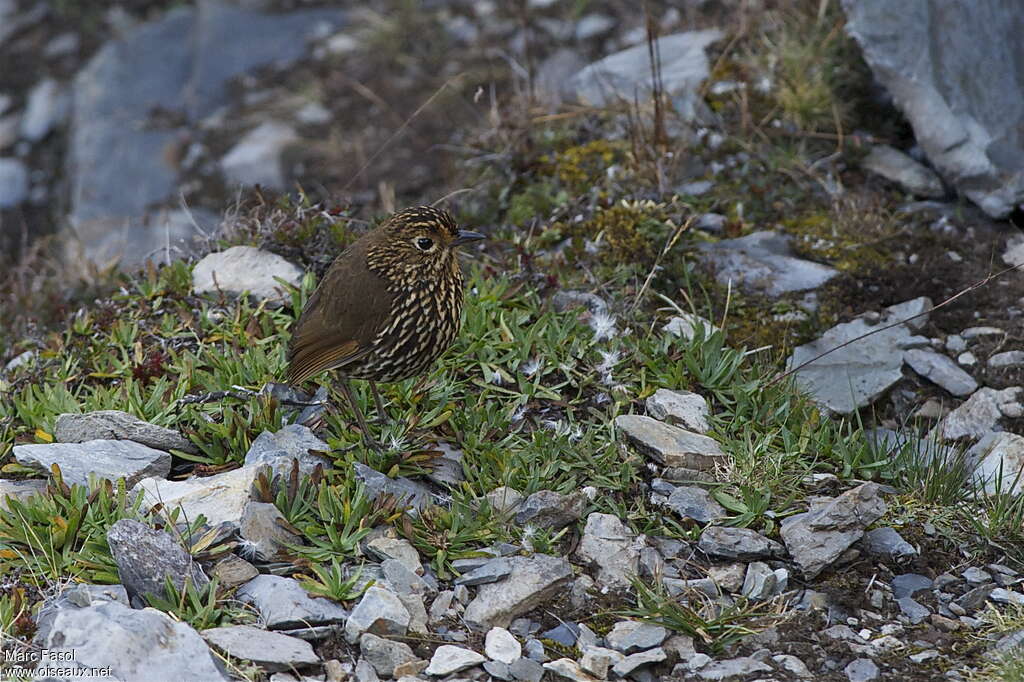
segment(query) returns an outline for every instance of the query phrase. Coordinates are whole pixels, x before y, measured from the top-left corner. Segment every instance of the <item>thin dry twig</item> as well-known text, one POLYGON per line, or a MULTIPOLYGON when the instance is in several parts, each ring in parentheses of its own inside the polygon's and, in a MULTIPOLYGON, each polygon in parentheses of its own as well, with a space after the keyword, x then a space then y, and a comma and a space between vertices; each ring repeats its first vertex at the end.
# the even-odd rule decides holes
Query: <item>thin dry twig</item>
POLYGON ((926 311, 884 326, 847 341, 835 347, 821 353, 798 365, 778 375, 768 382, 767 386, 770 386, 824 357, 838 350, 870 336, 895 327, 922 316, 927 315, 948 305, 970 292, 985 286, 996 279, 1010 272, 1024 268, 1024 263, 1011 266, 994 273, 958 292, 926 311))

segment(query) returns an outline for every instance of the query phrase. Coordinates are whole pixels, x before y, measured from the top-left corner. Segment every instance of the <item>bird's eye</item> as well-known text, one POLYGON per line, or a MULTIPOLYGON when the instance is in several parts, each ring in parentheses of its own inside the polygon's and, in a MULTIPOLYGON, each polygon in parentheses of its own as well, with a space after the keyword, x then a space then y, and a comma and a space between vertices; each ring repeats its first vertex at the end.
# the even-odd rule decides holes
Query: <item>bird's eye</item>
POLYGON ((422 237, 415 240, 416 247, 423 251, 429 251, 433 247, 434 243, 430 238, 422 237))

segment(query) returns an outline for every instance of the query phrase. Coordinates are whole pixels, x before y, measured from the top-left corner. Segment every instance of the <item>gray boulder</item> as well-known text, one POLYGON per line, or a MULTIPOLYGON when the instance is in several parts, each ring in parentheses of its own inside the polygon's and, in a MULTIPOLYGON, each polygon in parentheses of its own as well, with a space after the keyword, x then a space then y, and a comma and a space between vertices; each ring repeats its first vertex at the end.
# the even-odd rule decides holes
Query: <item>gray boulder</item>
POLYGON ((1024 61, 1020 60, 1021 8, 1018 0, 977 0, 967 3, 932 0, 908 0, 896 3, 886 0, 842 0, 848 20, 847 31, 860 43, 866 61, 913 127, 918 144, 942 176, 992 217, 1003 218, 1024 200, 1024 168, 1019 161, 1024 154, 1024 61))

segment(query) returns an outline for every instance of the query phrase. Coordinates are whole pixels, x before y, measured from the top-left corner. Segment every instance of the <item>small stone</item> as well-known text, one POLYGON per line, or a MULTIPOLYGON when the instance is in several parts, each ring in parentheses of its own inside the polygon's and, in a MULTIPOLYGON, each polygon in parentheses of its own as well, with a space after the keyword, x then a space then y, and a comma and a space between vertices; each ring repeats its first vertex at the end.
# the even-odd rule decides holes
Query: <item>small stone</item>
POLYGON ((151 506, 162 504, 166 512, 180 507, 181 518, 196 519, 201 513, 210 525, 226 523, 238 528, 246 506, 250 500, 252 486, 258 472, 256 467, 243 467, 208 477, 195 477, 180 481, 170 481, 161 476, 141 479, 132 489, 132 493, 143 492, 144 504, 151 506))
POLYGON ((519 506, 521 505, 525 498, 521 493, 510 487, 502 486, 491 491, 484 496, 490 505, 492 511, 499 514, 507 514, 514 513, 519 506))
POLYGON ((631 579, 638 574, 639 562, 639 553, 632 533, 616 516, 594 512, 588 516, 583 536, 575 554, 584 562, 598 567, 596 578, 599 583, 611 588, 623 588, 629 585, 631 579))
POLYGON ((934 581, 926 576, 918 574, 902 574, 894 577, 891 582, 891 587, 893 591, 893 595, 896 599, 900 599, 904 597, 912 597, 919 591, 932 589, 934 581))
POLYGON ((912 349, 904 352, 904 360, 920 375, 930 380, 948 391, 955 396, 967 396, 977 390, 978 384, 971 376, 961 369, 948 357, 930 350, 912 349))
POLYGON ((957 354, 964 352, 966 350, 967 346, 965 339, 958 334, 951 334, 946 337, 945 346, 950 353, 957 354))
POLYGON ((713 470, 716 464, 724 461, 727 457, 716 441, 709 437, 660 422, 650 417, 638 415, 621 415, 615 419, 615 426, 625 434, 628 440, 643 452, 649 455, 659 463, 671 467, 683 467, 701 470, 713 470))
POLYGON ((544 662, 548 660, 543 644, 538 639, 530 638, 525 641, 524 652, 528 658, 532 659, 539 662, 544 662))
POLYGON ((989 582, 993 579, 989 573, 982 569, 977 567, 969 567, 960 574, 967 582, 975 585, 989 582))
POLYGON ((561 623, 558 626, 540 634, 540 639, 548 639, 567 647, 576 647, 579 631, 578 626, 573 623, 561 623))
POLYGON ((332 624, 345 621, 349 613, 342 607, 329 599, 310 596, 296 580, 280 576, 260 575, 246 583, 236 592, 236 597, 241 602, 254 605, 260 616, 261 622, 271 629, 289 629, 332 624))
POLYGON ((1016 350, 998 353, 991 356, 988 361, 989 366, 995 368, 1010 367, 1024 364, 1024 351, 1016 350))
POLYGON ((410 621, 410 613, 398 596, 389 591, 372 585, 363 595, 360 601, 346 621, 345 630, 347 640, 351 643, 358 641, 363 632, 368 632, 382 636, 393 635, 406 635, 410 621))
POLYGON ((764 663, 752 657, 741 657, 730 659, 712 661, 698 668, 696 674, 700 679, 717 682, 739 678, 758 673, 772 673, 772 668, 764 663))
POLYGON ((612 669, 613 673, 621 677, 625 677, 631 674, 639 668, 659 663, 667 659, 667 655, 663 648, 659 647, 649 650, 629 655, 624 658, 615 664, 612 669))
POLYGON ((864 538, 864 542, 868 552, 874 555, 889 558, 904 559, 918 555, 917 549, 905 541, 895 529, 888 527, 879 527, 866 532, 864 538))
POLYGON ((40 479, 14 480, 8 480, 0 479, 0 511, 8 510, 6 498, 9 496, 20 501, 24 502, 35 496, 44 494, 47 487, 47 481, 40 479))
POLYGON ((606 648, 593 646, 583 648, 583 655, 580 661, 581 668, 586 672, 600 679, 606 679, 610 668, 625 658, 624 654, 614 650, 606 648))
POLYGON ((440 623, 446 616, 448 611, 451 607, 454 597, 454 592, 450 589, 439 592, 432 603, 429 613, 429 622, 434 623, 440 623))
POLYGON ((660 626, 633 620, 618 621, 605 638, 609 647, 626 655, 660 646, 665 640, 668 634, 667 630, 660 626))
POLYGON ((259 572, 251 563, 233 554, 229 554, 212 566, 210 573, 211 578, 216 578, 220 586, 226 589, 230 589, 245 583, 258 576, 259 572))
POLYGON ((709 566, 707 570, 709 578, 723 591, 729 593, 738 593, 742 588, 744 583, 747 566, 743 563, 732 563, 728 564, 719 564, 709 566))
POLYGON ((799 658, 792 655, 781 654, 772 656, 772 660, 781 668, 796 677, 801 678, 809 678, 813 677, 806 664, 799 658))
POLYGON ((545 663, 543 667, 559 677, 578 682, 596 682, 596 679, 584 671, 579 663, 569 658, 562 658, 552 662, 545 663))
POLYGON ((509 671, 515 679, 524 682, 541 682, 544 672, 543 665, 539 662, 530 658, 523 657, 509 666, 509 671))
POLYGON ((987 336, 1003 336, 1007 333, 1003 329, 991 326, 979 326, 977 327, 971 327, 963 330, 960 335, 966 339, 972 339, 987 336))
POLYGON ((20 204, 28 198, 29 190, 29 172, 24 163, 17 159, 11 158, 0 158, 0 209, 12 208, 20 204))
POLYGON ((367 660, 360 658, 357 662, 354 671, 354 676, 355 682, 379 682, 379 677, 373 667, 367 660))
POLYGON ((477 587, 477 595, 467 606, 463 617, 468 624, 475 629, 485 630, 495 626, 505 627, 516 617, 525 613, 557 594, 567 586, 572 576, 572 570, 567 559, 540 554, 529 557, 508 557, 512 564, 512 571, 506 579, 477 587))
POLYGON ((794 560, 800 567, 806 578, 813 578, 836 560, 863 536, 865 527, 877 520, 885 513, 887 506, 881 498, 878 485, 874 483, 865 483, 834 498, 813 503, 809 511, 786 518, 782 523, 780 534, 794 560))
POLYGON ((145 605, 147 596, 162 598, 167 597, 165 583, 168 578, 180 592, 188 584, 200 591, 210 582, 199 566, 172 535, 161 530, 156 530, 138 521, 131 519, 121 519, 109 527, 106 536, 111 552, 117 564, 119 576, 133 602, 145 605))
POLYGON ((674 489, 664 505, 684 519, 691 519, 702 525, 708 524, 725 517, 727 512, 718 502, 714 500, 708 492, 702 488, 682 486, 674 489))
POLYGON ((287 290, 278 280, 298 286, 303 275, 302 270, 280 256, 249 246, 234 246, 223 251, 207 255, 194 266, 192 274, 193 291, 197 294, 211 293, 216 294, 225 293, 237 296, 247 291, 256 300, 267 300, 271 306, 280 306, 288 300, 287 290))
POLYGON ((290 551, 290 546, 301 544, 301 539, 286 528, 287 520, 274 504, 250 501, 246 506, 240 521, 239 534, 261 560, 270 561, 282 558, 290 551))
POLYGON ((896 184, 904 190, 917 196, 929 198, 942 198, 946 193, 941 181, 936 173, 904 153, 887 145, 875 145, 861 163, 864 168, 883 177, 896 184))
POLYGON ((995 588, 993 583, 988 583, 976 587, 970 590, 953 602, 963 608, 968 614, 972 614, 982 609, 991 594, 995 588))
POLYGON ((1023 593, 1003 588, 997 588, 992 590, 988 597, 992 601, 999 603, 1013 604, 1017 606, 1024 606, 1024 595, 1023 593))
POLYGON ((938 614, 932 614, 929 618, 930 622, 939 630, 945 632, 955 632, 961 628, 961 624, 957 621, 938 614))
POLYGON ((418 660, 418 658, 407 644, 386 639, 367 632, 361 635, 359 639, 360 650, 364 659, 372 665, 377 674, 386 678, 393 676, 397 667, 418 660))
POLYGON ((698 394, 687 391, 676 391, 665 389, 658 389, 653 395, 647 398, 646 405, 648 414, 656 419, 680 426, 685 429, 700 434, 705 434, 710 428, 707 420, 709 411, 706 400, 698 394))
POLYGON ((937 427, 940 439, 954 440, 964 438, 981 439, 996 428, 1001 417, 1019 416, 1020 402, 1021 387, 1012 387, 1000 390, 984 387, 975 392, 962 404, 947 415, 937 427))
POLYGON ((997 432, 986 435, 964 455, 968 461, 977 462, 971 476, 988 495, 999 494, 1018 495, 1024 488, 1024 437, 1008 432, 997 432))
POLYGON ((879 678, 879 671, 878 667, 872 660, 865 658, 858 658, 847 665, 844 669, 846 675, 850 682, 870 682, 879 678))
POLYGON ((485 654, 490 658, 510 665, 520 658, 522 654, 522 648, 519 642, 507 629, 496 627, 489 630, 485 638, 485 654))
POLYGON ((277 121, 267 120, 247 133, 236 143, 220 161, 220 166, 229 185, 260 185, 273 190, 286 190, 286 179, 281 157, 283 151, 299 139, 296 131, 289 125, 277 121))
POLYGON ((912 625, 916 625, 927 619, 931 614, 931 610, 908 596, 896 600, 898 605, 902 612, 910 621, 912 625))
POLYGON ((766 564, 762 562, 752 562, 748 566, 744 583, 741 593, 753 601, 763 601, 773 598, 777 593, 777 578, 773 570, 766 564))
POLYGON ((367 551, 382 560, 392 559, 400 562, 413 572, 417 574, 422 574, 423 570, 418 552, 407 540, 399 538, 377 537, 366 544, 367 551))
POLYGON ((487 660, 484 656, 474 651, 453 645, 442 645, 437 648, 431 658, 429 666, 424 671, 427 675, 440 676, 448 675, 483 663, 487 660))
POLYGON ((750 529, 718 526, 708 526, 701 534, 698 547, 710 557, 735 561, 752 561, 782 554, 782 546, 750 529))
POLYGON ((311 645, 304 640, 246 625, 233 625, 203 630, 201 634, 207 642, 230 656, 251 661, 269 672, 283 671, 320 663, 320 657, 315 654, 311 645))
POLYGON ((939 652, 934 649, 930 649, 908 656, 908 659, 915 664, 920 664, 939 657, 939 652))
POLYGON ((154 425, 125 412, 117 410, 101 410, 82 414, 64 413, 59 415, 56 422, 54 434, 56 441, 64 443, 79 443, 99 439, 132 441, 159 450, 178 450, 188 453, 198 453, 196 446, 175 430, 154 425))
POLYGON ((263 431, 253 442, 245 455, 245 466, 270 466, 279 475, 286 478, 290 475, 294 461, 298 461, 300 476, 312 474, 317 466, 327 469, 332 466, 329 458, 309 452, 330 452, 330 446, 314 434, 311 429, 301 424, 289 424, 275 432, 263 431))
POLYGON ((47 78, 37 84, 29 93, 25 110, 21 123, 21 136, 32 143, 44 138, 58 125, 62 122, 68 111, 68 98, 62 86, 53 79, 47 78))
POLYGON ((90 475, 114 481, 123 477, 129 489, 141 480, 151 476, 166 477, 170 471, 171 455, 165 451, 152 448, 132 441, 98 439, 79 443, 54 443, 15 445, 12 450, 15 461, 22 465, 48 474, 54 464, 59 465, 65 484, 87 486, 90 475))
POLYGON ((541 490, 527 497, 518 508, 515 515, 516 523, 522 525, 529 524, 558 531, 580 519, 586 505, 586 498, 579 494, 565 495, 549 490, 541 490))

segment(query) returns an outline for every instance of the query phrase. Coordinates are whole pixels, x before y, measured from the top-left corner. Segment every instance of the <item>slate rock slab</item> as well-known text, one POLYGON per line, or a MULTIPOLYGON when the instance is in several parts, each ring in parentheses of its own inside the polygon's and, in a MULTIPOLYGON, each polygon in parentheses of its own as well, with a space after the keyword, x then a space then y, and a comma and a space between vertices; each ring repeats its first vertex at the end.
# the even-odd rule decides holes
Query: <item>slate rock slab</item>
POLYGON ((47 487, 47 481, 39 479, 15 480, 10 480, 0 479, 0 510, 7 510, 6 498, 9 496, 20 501, 24 501, 36 495, 40 495, 44 493, 47 487))
POLYGON ((794 560, 808 579, 814 578, 864 535, 865 528, 885 514, 887 506, 880 496, 878 484, 865 483, 829 501, 813 503, 809 511, 786 518, 782 523, 780 534, 794 560))
POLYGON ((887 145, 875 145, 862 162, 863 167, 895 183, 908 192, 917 196, 928 198, 942 198, 946 193, 939 176, 933 171, 904 153, 887 145))
POLYGON ((180 518, 194 520, 202 513, 210 525, 228 524, 238 527, 245 508, 251 497, 252 484, 258 471, 257 467, 241 467, 241 468, 207 477, 195 477, 181 481, 169 481, 162 477, 151 477, 140 480, 132 492, 141 491, 145 497, 145 504, 152 506, 162 502, 168 512, 178 506, 181 510, 180 518))
MULTIPOLYGON (((709 74, 709 65, 705 50, 724 36, 719 29, 707 29, 664 36, 658 39, 656 49, 660 57, 661 77, 664 92, 671 98, 678 113, 687 121, 696 118, 698 104, 696 91, 709 74)), ((585 67, 570 79, 568 87, 582 101, 599 107, 617 100, 632 102, 638 97, 642 100, 651 95, 650 62, 647 44, 642 44, 608 56, 585 67)))
POLYGON ((995 219, 1005 217, 1024 200, 1024 168, 1019 161, 1024 154, 1024 65, 1019 56, 1019 37, 1023 28, 1018 0, 978 0, 968 3, 911 0, 895 3, 885 0, 843 0, 848 32, 859 42, 868 65, 912 125, 917 143, 943 177, 995 219))
POLYGON ((1024 395, 1020 387, 1011 387, 1000 390, 984 387, 976 391, 962 404, 944 417, 937 427, 939 438, 952 440, 964 438, 979 439, 996 429, 999 423, 1004 417, 1013 418, 1022 416, 1021 400, 1024 395))
POLYGON ((948 356, 930 350, 920 349, 911 349, 904 352, 904 360, 915 372, 945 389, 955 396, 961 397, 969 395, 978 389, 978 385, 974 378, 962 369, 948 356))
POLYGON ((223 652, 235 658, 252 661, 268 672, 286 671, 298 667, 314 665, 320 662, 320 658, 315 654, 311 645, 304 640, 246 625, 233 625, 203 630, 201 634, 208 643, 223 652))
POLYGON ((629 441, 639 449, 659 463, 671 467, 681 467, 703 471, 713 471, 716 464, 723 462, 727 456, 721 449, 717 441, 707 436, 689 431, 643 415, 621 415, 615 418, 615 427, 623 432, 629 441))
POLYGON ((782 545, 765 537, 751 529, 720 526, 708 526, 702 533, 698 542, 698 547, 712 558, 722 559, 732 561, 752 561, 769 557, 782 555, 782 545))
POLYGON ((493 627, 508 627, 512 620, 551 599, 566 587, 572 576, 571 566, 566 559, 542 554, 536 554, 530 557, 515 556, 509 558, 512 563, 512 571, 505 580, 478 586, 476 596, 465 608, 464 619, 474 630, 485 631, 493 627))
POLYGON ((14 458, 18 463, 39 471, 49 472, 54 463, 60 467, 64 482, 68 484, 87 485, 90 474, 112 480, 123 477, 130 488, 143 478, 155 476, 164 477, 170 473, 171 455, 165 451, 155 449, 132 441, 98 439, 79 443, 58 443, 15 445, 13 449, 14 458))
POLYGON ((432 491, 427 485, 405 477, 391 478, 359 462, 355 462, 352 467, 360 481, 365 485, 367 493, 371 500, 381 495, 393 495, 400 503, 409 505, 415 510, 420 510, 434 503, 434 495, 432 491))
POLYGON ((154 529, 138 521, 122 518, 109 528, 106 535, 113 557, 117 563, 119 578, 133 601, 145 606, 146 596, 150 595, 162 598, 166 596, 165 579, 169 578, 180 592, 187 582, 201 591, 210 582, 200 567, 183 548, 179 541, 166 532, 154 529))
POLYGON ((968 461, 977 463, 971 475, 981 486, 986 494, 1008 494, 1019 495, 1024 489, 1024 437, 1009 432, 995 432, 983 437, 966 455, 968 461))
POLYGON ((98 439, 115 440, 129 440, 160 450, 178 450, 189 453, 198 453, 197 447, 177 431, 150 423, 128 413, 118 410, 102 410, 82 414, 64 413, 57 417, 54 436, 58 442, 75 443, 98 439))
POLYGON ((598 583, 609 588, 623 589, 629 586, 629 581, 638 574, 639 564, 639 547, 634 534, 617 516, 595 512, 589 515, 575 556, 583 563, 598 567, 596 578, 598 583))
MULTIPOLYGON (((180 174, 167 150, 173 148, 216 109, 228 103, 227 81, 263 66, 286 66, 308 52, 308 40, 343 24, 344 13, 336 9, 307 9, 284 13, 264 13, 246 5, 210 0, 202 0, 193 7, 177 7, 154 21, 144 23, 102 46, 75 78, 67 171, 71 192, 70 227, 86 258, 100 263, 119 257, 124 263, 137 264, 164 248, 168 240, 174 245, 190 241, 198 234, 192 220, 161 220, 152 207, 176 199, 180 174), (155 109, 178 114, 173 124, 153 125, 149 116, 155 109)), ((201 212, 193 209, 201 228, 209 230, 217 225, 201 212)))
POLYGON ((308 451, 329 452, 331 448, 326 442, 319 438, 307 427, 300 424, 288 424, 276 432, 264 431, 254 440, 245 457, 245 466, 271 466, 278 474, 286 477, 290 475, 293 460, 298 459, 300 476, 311 474, 318 464, 325 468, 331 467, 331 462, 327 457, 311 453, 308 451))
POLYGON ((134 610, 117 601, 109 601, 85 608, 68 608, 57 610, 46 636, 33 640, 37 646, 51 650, 53 656, 63 655, 77 667, 111 668, 111 680, 201 680, 212 682, 232 679, 223 670, 201 636, 190 626, 154 609, 134 610))
POLYGON ((348 617, 348 611, 338 604, 328 599, 319 597, 311 597, 296 580, 279 576, 263 574, 246 583, 237 591, 236 596, 240 601, 254 605, 259 612, 261 620, 269 629, 290 629, 344 622, 348 617))
POLYGON ((664 505, 684 519, 691 519, 702 525, 710 523, 726 516, 726 511, 718 502, 714 500, 708 491, 702 488, 687 486, 682 486, 674 489, 664 505))
MULTIPOLYGON (((840 414, 848 414, 871 403, 902 378, 903 346, 912 335, 913 326, 900 324, 885 330, 888 325, 905 319, 921 308, 931 308, 931 301, 923 297, 913 301, 888 307, 877 319, 871 321, 861 318, 837 325, 813 342, 797 347, 786 364, 791 369, 810 362, 795 372, 795 382, 823 407, 840 414), (815 360, 811 360, 828 351, 833 351, 815 360)), ((917 319, 914 325, 920 325, 923 320, 917 319)))
POLYGON ((839 274, 837 270, 827 266, 798 258, 793 253, 788 235, 771 231, 761 231, 739 238, 698 245, 701 260, 714 266, 716 279, 722 284, 739 284, 743 289, 773 297, 787 293, 817 288, 839 274))

